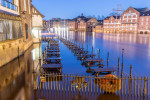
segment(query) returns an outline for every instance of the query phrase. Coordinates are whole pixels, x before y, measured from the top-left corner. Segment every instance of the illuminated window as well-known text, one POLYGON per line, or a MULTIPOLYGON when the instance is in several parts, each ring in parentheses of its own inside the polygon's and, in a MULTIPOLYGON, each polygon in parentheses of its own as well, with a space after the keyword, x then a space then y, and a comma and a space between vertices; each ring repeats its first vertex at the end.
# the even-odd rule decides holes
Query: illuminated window
POLYGON ((143 25, 143 22, 140 24, 143 25))
POLYGON ((150 19, 146 18, 146 22, 147 21, 150 19))

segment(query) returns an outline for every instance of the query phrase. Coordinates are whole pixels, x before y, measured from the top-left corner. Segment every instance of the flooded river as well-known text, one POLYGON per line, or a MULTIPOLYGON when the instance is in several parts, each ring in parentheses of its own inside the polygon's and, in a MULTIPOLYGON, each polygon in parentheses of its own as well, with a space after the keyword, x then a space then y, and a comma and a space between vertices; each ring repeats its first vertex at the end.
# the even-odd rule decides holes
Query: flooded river
MULTIPOLYGON (((120 65, 121 67, 122 59, 122 49, 124 49, 123 60, 124 68, 123 66, 124 74, 128 76, 130 71, 130 65, 134 66, 133 67, 133 75, 136 76, 150 76, 149 69, 150 71, 150 35, 138 34, 106 34, 83 32, 57 32, 58 35, 65 38, 66 39, 73 41, 79 42, 79 43, 84 45, 84 47, 85 49, 87 44, 90 51, 94 46, 94 52, 97 53, 99 48, 101 51, 101 58, 105 59, 104 60, 105 65, 108 65, 106 64, 107 60, 107 55, 109 51, 109 67, 117 67, 118 63, 118 57, 120 57, 120 65)), ((75 73, 85 74, 86 72, 85 73, 83 66, 79 65, 77 59, 73 56, 72 57, 71 51, 67 51, 68 49, 63 45, 61 45, 62 51, 62 58, 66 58, 63 61, 64 68, 63 69, 65 73, 75 73), (84 70, 77 70, 79 69, 83 69, 84 70), (77 60, 73 60, 74 59, 75 59, 77 60), (78 65, 80 66, 75 66, 78 65)))
MULTIPOLYGON (((109 51, 109 67, 117 67, 118 63, 118 58, 119 56, 121 60, 120 63, 121 66, 122 56, 122 50, 124 47, 124 54, 123 58, 124 64, 123 70, 124 68, 124 72, 123 74, 128 76, 129 75, 130 67, 131 63, 133 66, 133 75, 136 76, 146 76, 150 77, 150 72, 149 74, 150 66, 150 40, 149 35, 135 34, 103 34, 95 33, 75 32, 57 32, 57 36, 58 35, 68 40, 75 41, 83 45, 85 49, 86 48, 88 44, 88 49, 91 51, 92 46, 94 49, 94 53, 95 51, 96 55, 99 48, 101 51, 101 58, 105 59, 104 60, 104 64, 106 65, 107 59, 107 54, 109 51)), ((34 99, 38 100, 37 95, 34 90, 33 88, 34 82, 33 70, 35 70, 39 71, 38 67, 37 69, 38 61, 39 57, 41 57, 42 50, 44 50, 47 43, 43 42, 41 43, 43 44, 36 44, 29 48, 30 49, 25 52, 25 54, 14 60, 6 65, 2 67, 0 67, 0 100, 34 100, 34 99)), ((77 57, 60 41, 61 58, 62 58, 63 69, 62 70, 63 74, 89 74, 86 72, 87 68, 81 65, 81 61, 77 59, 77 57)), ((81 98, 83 97, 78 97, 74 95, 72 100, 77 100, 74 98, 81 98)), ((115 100, 119 100, 119 96, 118 98, 115 100)))

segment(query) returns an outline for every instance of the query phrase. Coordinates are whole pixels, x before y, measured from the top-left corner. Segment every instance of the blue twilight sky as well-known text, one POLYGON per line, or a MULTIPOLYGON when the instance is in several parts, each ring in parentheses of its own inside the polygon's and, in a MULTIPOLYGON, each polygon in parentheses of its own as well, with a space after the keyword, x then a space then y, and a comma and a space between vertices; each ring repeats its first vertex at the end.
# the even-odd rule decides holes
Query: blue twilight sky
POLYGON ((81 14, 82 13, 86 16, 90 16, 88 15, 94 16, 92 15, 98 16, 98 15, 102 16, 102 15, 106 16, 113 12, 113 9, 117 7, 118 4, 122 6, 123 9, 127 9, 130 6, 132 6, 136 8, 144 7, 148 7, 150 10, 150 0, 31 0, 34 2, 32 2, 35 6, 42 14, 46 16, 44 19, 48 19, 56 17, 65 18, 73 18, 81 14))

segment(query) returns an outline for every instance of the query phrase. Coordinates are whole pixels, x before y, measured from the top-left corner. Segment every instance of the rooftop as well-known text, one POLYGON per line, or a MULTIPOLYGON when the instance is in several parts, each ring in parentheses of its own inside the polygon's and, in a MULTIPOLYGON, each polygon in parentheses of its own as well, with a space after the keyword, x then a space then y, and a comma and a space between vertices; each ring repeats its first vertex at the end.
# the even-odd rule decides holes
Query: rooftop
POLYGON ((149 10, 148 9, 147 7, 143 8, 133 8, 136 10, 141 13, 149 10))

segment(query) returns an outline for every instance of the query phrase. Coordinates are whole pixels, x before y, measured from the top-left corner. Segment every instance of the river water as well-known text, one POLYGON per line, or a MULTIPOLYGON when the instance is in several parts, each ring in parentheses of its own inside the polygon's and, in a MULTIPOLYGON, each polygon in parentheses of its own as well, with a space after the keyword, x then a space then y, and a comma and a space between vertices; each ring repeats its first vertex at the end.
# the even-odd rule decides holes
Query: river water
MULTIPOLYGON (((120 57, 121 61, 120 60, 120 65, 121 67, 122 55, 122 48, 124 48, 124 54, 123 59, 124 65, 123 69, 124 71, 124 75, 129 75, 130 70, 130 66, 132 63, 133 67, 133 75, 136 76, 146 76, 150 77, 150 72, 149 74, 150 66, 150 40, 149 35, 139 34, 104 34, 96 33, 76 32, 62 32, 60 31, 56 34, 68 40, 75 41, 83 45, 85 49, 88 45, 89 52, 93 46, 95 54, 100 48, 101 52, 101 58, 105 59, 104 60, 104 64, 106 65, 107 59, 107 54, 109 51, 109 66, 107 67, 117 67, 118 63, 118 57, 120 57)), ((42 42, 42 44, 35 44, 27 50, 25 54, 14 60, 6 65, 2 67, 0 67, 0 100, 27 100, 36 99, 36 96, 34 95, 35 91, 33 89, 34 80, 33 70, 40 70, 37 68, 39 56, 40 58, 41 56, 41 52, 45 49, 46 44, 48 43, 42 42)), ((63 74, 89 74, 87 73, 86 72, 87 68, 81 65, 81 61, 77 59, 77 57, 61 42, 60 41, 60 46, 62 61, 63 67, 62 72, 63 70, 63 74)))
MULTIPOLYGON (((101 53, 101 58, 105 59, 104 60, 105 65, 107 65, 107 55, 109 51, 109 66, 107 67, 117 67, 118 63, 118 57, 120 57, 120 68, 121 70, 122 58, 122 49, 124 49, 123 58, 123 69, 124 75, 128 76, 130 71, 130 65, 134 66, 133 67, 133 71, 132 69, 133 76, 150 76, 149 69, 150 71, 150 35, 146 34, 108 34, 84 32, 60 32, 62 31, 56 32, 58 35, 68 40, 78 42, 82 47, 82 43, 85 49, 88 44, 88 49, 91 50, 93 46, 95 54, 99 53, 98 52, 98 49, 100 49, 101 53)), ((67 47, 60 43, 62 45, 60 45, 62 52, 62 62, 64 66, 63 71, 64 73, 85 74, 86 74, 85 69, 85 67, 81 66, 80 62, 78 61, 77 61, 76 57, 72 56, 73 54, 69 50, 67 47), (79 69, 83 69, 84 70, 79 70, 79 69)))

